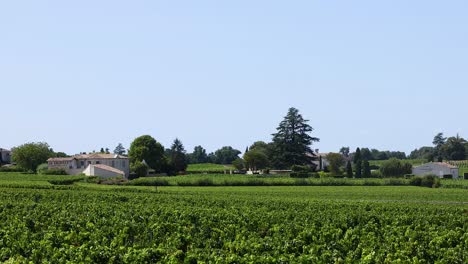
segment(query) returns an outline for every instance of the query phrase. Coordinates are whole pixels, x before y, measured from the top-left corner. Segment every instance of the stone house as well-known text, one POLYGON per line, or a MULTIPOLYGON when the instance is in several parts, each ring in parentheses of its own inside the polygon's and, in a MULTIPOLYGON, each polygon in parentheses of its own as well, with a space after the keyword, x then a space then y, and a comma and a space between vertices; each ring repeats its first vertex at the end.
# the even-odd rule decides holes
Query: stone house
POLYGON ((114 154, 93 153, 89 154, 82 154, 71 157, 59 158, 52 158, 48 159, 48 169, 64 169, 68 174, 73 175, 84 173, 89 176, 94 176, 109 177, 109 175, 122 175, 127 178, 128 178, 130 171, 128 157, 114 154))
POLYGON ((10 164, 11 162, 11 151, 6 149, 0 148, 0 162, 3 164, 10 164))
POLYGON ((447 163, 441 162, 431 162, 413 168, 412 173, 413 174, 418 176, 421 175, 425 175, 432 174, 442 178, 449 175, 454 178, 458 178, 459 174, 459 170, 457 166, 451 165, 447 163))

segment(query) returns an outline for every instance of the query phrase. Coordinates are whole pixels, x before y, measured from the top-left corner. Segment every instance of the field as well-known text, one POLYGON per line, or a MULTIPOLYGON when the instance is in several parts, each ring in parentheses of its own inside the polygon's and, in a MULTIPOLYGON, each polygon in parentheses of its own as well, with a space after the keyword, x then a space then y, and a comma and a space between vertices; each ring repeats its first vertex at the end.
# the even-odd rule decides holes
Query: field
MULTIPOLYGON (((423 165, 421 164, 427 163, 427 160, 423 159, 406 159, 401 161, 407 162, 413 165, 414 166, 423 165)), ((371 160, 369 162, 371 166, 376 166, 380 167, 386 160, 371 160)))
POLYGON ((428 188, 405 186, 288 186, 252 187, 171 187, 110 186, 81 182, 63 186, 50 184, 51 176, 0 174, 0 262, 101 263, 194 263, 201 262, 224 263, 408 263, 466 263, 468 248, 468 189, 428 188))
POLYGON ((230 170, 235 170, 235 168, 231 165, 224 165, 209 163, 202 163, 200 164, 189 164, 187 170, 188 173, 223 173, 230 170))

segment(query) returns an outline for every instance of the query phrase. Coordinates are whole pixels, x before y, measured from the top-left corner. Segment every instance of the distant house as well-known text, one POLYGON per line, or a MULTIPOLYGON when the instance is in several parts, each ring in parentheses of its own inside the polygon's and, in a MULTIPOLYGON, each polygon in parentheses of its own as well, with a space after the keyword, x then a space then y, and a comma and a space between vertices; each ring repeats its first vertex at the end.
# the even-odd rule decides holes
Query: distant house
POLYGON ((441 162, 430 162, 432 163, 427 163, 413 168, 412 173, 412 174, 417 175, 425 175, 432 174, 442 178, 449 176, 449 177, 458 178, 459 174, 459 170, 457 166, 451 165, 447 163, 441 162))
POLYGON ((52 158, 48 159, 48 169, 64 169, 69 175, 75 175, 83 173, 90 176, 113 177, 111 175, 122 175, 128 179, 129 173, 129 161, 128 157, 114 154, 93 153, 91 154, 82 154, 71 157, 59 158, 52 158))
POLYGON ((87 166, 87 167, 83 172, 85 175, 90 176, 98 176, 102 178, 107 178, 116 177, 120 176, 125 177, 125 172, 121 170, 105 165, 101 164, 91 164, 87 166))
POLYGON ((11 151, 6 149, 0 148, 0 163, 5 164, 10 164, 11 162, 11 151))

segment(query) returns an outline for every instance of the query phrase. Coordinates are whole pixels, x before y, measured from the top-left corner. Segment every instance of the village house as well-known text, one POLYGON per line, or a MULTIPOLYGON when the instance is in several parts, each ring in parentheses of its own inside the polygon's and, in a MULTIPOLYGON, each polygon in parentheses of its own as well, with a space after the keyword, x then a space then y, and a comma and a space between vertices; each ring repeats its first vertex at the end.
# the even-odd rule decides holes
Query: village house
POLYGON ((427 175, 432 174, 437 176, 441 178, 447 177, 454 178, 458 178, 459 174, 459 170, 457 166, 451 165, 447 163, 441 162, 430 162, 413 168, 412 173, 413 174, 418 176, 423 175, 427 175))
POLYGON ((6 149, 0 148, 0 163, 3 164, 10 164, 11 162, 11 151, 6 149))
POLYGON ((52 158, 48 159, 48 169, 64 169, 69 175, 77 175, 83 173, 89 176, 98 176, 106 178, 120 176, 118 175, 128 178, 129 174, 129 158, 124 156, 114 154, 93 153, 89 154, 82 154, 71 157, 59 158, 52 158))

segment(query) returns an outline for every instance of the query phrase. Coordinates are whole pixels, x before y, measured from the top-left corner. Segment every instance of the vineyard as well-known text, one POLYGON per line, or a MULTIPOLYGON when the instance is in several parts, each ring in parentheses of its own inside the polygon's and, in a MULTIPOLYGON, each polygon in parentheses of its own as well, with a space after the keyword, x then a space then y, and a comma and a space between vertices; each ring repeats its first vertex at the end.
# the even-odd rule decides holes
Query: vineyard
MULTIPOLYGON (((277 187, 156 187, 118 186, 101 186, 83 183, 67 186, 57 189, 45 189, 46 183, 39 181, 18 187, 28 176, 16 181, 15 188, 0 187, 0 262, 103 263, 198 263, 196 261, 218 263, 393 263, 466 263, 468 256, 468 191, 464 189, 438 189, 415 187, 364 187, 356 186, 310 187, 287 186, 277 187)), ((5 183, 12 180, 5 176, 0 182, 5 183)))
POLYGON ((231 165, 225 165, 209 163, 202 163, 198 164, 189 164, 187 170, 188 174, 207 173, 225 173, 226 171, 228 174, 230 170, 235 170, 235 168, 231 165))
POLYGON ((464 160, 462 161, 448 161, 449 164, 457 166, 459 169, 459 176, 463 177, 466 174, 464 173, 468 174, 468 160, 464 160))

